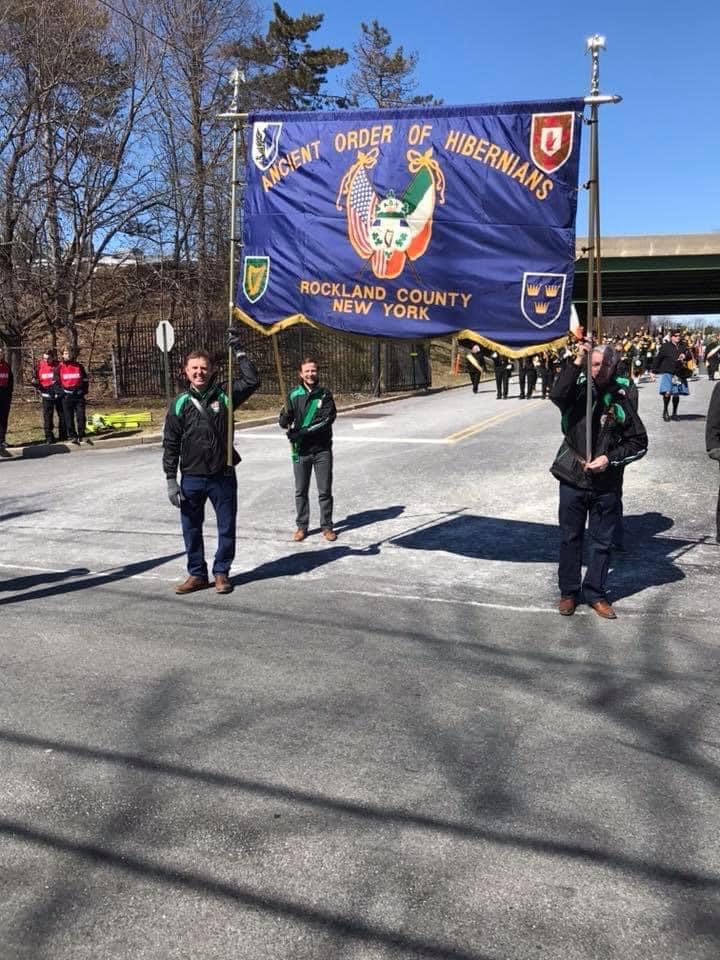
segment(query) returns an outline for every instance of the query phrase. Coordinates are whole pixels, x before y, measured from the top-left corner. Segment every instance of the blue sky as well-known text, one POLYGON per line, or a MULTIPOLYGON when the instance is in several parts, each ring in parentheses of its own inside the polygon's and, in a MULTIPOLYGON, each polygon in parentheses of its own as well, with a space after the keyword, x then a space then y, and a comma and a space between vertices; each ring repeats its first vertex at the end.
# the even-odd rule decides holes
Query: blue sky
MULTIPOLYGON (((600 108, 601 227, 603 235, 720 232, 720 70, 717 65, 720 34, 720 3, 702 0, 675 3, 641 0, 606 0, 598 12, 589 11, 589 4, 559 0, 547 5, 527 1, 486 4, 472 0, 366 0, 358 5, 342 0, 286 0, 282 5, 292 15, 324 12, 325 21, 312 43, 342 46, 349 50, 360 34, 360 22, 376 19, 391 32, 394 44, 419 54, 417 93, 431 93, 452 104, 559 98, 589 93, 590 56, 585 54, 585 38, 597 32, 607 37, 607 51, 601 55, 601 92, 622 94, 623 103, 600 108)), ((326 93, 343 93, 340 70, 330 77, 326 93)), ((578 235, 587 232, 586 205, 581 198, 577 227, 578 235)), ((586 179, 588 138, 585 127, 581 179, 586 179)))

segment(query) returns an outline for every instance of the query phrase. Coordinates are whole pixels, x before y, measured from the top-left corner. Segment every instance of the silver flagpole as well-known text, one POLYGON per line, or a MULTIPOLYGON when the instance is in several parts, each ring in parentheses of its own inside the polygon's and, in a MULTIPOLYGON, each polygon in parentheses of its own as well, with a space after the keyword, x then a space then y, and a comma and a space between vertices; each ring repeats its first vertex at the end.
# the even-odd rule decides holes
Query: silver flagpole
MULTIPOLYGON (((239 242, 236 233, 238 150, 238 144, 242 121, 246 119, 248 115, 238 113, 240 83, 244 78, 240 70, 236 68, 230 76, 233 83, 233 96, 230 112, 218 115, 219 119, 233 119, 232 138, 231 184, 229 263, 229 298, 228 327, 232 326, 234 318, 237 252, 236 248, 239 242)), ((227 466, 232 467, 232 455, 234 435, 234 413, 232 405, 233 363, 233 349, 228 347, 227 365, 228 373, 228 394, 229 404, 227 424, 227 466)))
MULTIPOLYGON (((585 331, 591 342, 594 334, 600 341, 602 317, 601 260, 599 201, 599 171, 598 108, 600 104, 620 102, 622 98, 617 95, 602 95, 599 91, 599 52, 606 49, 606 38, 596 34, 586 40, 586 51, 591 54, 591 72, 590 95, 584 98, 584 103, 590 106, 590 134, 588 226, 587 306, 585 331)), ((593 460, 592 441, 592 348, 587 354, 586 421, 586 438, 585 449, 586 461, 593 460)))

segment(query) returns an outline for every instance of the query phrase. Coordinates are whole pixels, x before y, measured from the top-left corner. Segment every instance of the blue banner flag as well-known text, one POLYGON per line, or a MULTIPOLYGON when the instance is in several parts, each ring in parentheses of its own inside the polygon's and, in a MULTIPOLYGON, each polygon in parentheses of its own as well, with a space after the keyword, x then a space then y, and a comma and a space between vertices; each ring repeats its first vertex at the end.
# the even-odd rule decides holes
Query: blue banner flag
POLYGON ((251 114, 246 129, 247 178, 243 208, 243 255, 235 304, 238 317, 268 335, 298 322, 352 334, 417 340, 454 334, 521 356, 568 335, 575 253, 575 226, 583 100, 573 100, 397 110, 251 114))

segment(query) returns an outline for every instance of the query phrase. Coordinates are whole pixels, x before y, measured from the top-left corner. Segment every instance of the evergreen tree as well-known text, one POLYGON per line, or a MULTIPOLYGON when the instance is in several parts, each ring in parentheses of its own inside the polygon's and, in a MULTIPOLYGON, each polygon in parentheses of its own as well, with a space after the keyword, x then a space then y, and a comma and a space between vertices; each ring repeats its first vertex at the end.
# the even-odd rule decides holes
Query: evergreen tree
POLYGON ((416 95, 414 74, 419 59, 418 54, 413 52, 406 55, 401 45, 394 52, 391 48, 392 38, 388 30, 374 19, 371 24, 361 23, 361 37, 352 50, 354 71, 346 83, 347 92, 353 103, 359 106, 391 107, 407 105, 436 105, 442 102, 429 95, 416 95))
POLYGON ((274 17, 265 36, 255 35, 248 44, 237 44, 232 53, 244 70, 246 78, 244 92, 253 108, 302 110, 322 108, 325 100, 320 93, 329 69, 348 63, 348 54, 344 49, 331 47, 313 48, 307 38, 322 25, 324 14, 302 14, 296 18, 291 17, 276 1, 273 5, 274 17))

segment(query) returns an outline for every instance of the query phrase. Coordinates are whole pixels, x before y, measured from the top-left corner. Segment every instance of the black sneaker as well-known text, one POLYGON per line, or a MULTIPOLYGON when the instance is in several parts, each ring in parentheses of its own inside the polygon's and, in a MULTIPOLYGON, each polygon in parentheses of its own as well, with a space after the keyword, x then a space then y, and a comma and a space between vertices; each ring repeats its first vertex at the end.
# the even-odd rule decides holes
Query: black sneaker
POLYGON ((79 438, 75 438, 71 441, 73 445, 75 445, 80 446, 81 442, 79 438))

